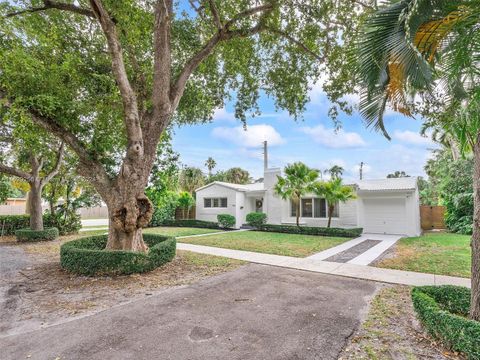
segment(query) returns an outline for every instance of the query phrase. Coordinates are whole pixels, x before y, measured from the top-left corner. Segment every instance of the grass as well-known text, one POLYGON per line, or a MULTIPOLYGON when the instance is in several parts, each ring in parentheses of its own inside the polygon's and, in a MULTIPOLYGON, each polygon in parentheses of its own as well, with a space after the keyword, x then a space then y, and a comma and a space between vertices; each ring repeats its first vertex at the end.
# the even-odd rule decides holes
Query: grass
POLYGON ((143 233, 151 233, 164 235, 171 236, 188 236, 202 234, 213 233, 223 231, 219 229, 196 228, 184 227, 155 227, 151 228, 144 229, 143 233))
POLYGON ((340 244, 349 240, 348 238, 330 237, 290 234, 250 231, 240 232, 225 233, 203 237, 188 238, 184 238, 179 241, 186 243, 233 249, 296 257, 304 257, 340 244))
POLYGON ((422 236, 402 239, 395 246, 393 257, 383 259, 375 265, 379 267, 435 274, 464 277, 470 277, 471 261, 470 236, 450 233, 427 233, 422 236))

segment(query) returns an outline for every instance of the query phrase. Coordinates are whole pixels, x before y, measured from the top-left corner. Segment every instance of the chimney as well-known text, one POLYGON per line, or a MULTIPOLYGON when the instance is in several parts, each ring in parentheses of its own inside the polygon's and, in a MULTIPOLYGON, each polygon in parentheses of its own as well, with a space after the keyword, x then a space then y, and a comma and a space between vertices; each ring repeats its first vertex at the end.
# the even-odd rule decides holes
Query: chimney
POLYGON ((264 141, 263 143, 263 147, 264 163, 264 170, 267 170, 268 168, 268 154, 267 141, 264 141))

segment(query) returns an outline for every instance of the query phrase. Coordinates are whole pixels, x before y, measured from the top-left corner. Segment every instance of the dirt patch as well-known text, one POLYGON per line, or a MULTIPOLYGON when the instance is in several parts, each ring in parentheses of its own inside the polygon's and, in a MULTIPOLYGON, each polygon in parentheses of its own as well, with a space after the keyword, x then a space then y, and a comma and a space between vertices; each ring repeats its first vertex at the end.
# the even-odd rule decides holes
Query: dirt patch
POLYGON ((1 304, 0 313, 8 313, 8 317, 0 317, 0 336, 35 329, 40 326, 64 321, 71 318, 99 311, 113 306, 157 293, 168 287, 190 284, 206 277, 237 268, 244 262, 224 258, 179 251, 173 261, 149 273, 110 277, 88 277, 74 275, 63 270, 59 264, 59 248, 62 243, 73 238, 64 236, 62 239, 48 243, 20 244, 12 246, 1 246, 0 251, 6 248, 23 248, 22 254, 28 258, 28 265, 17 271, 16 276, 1 279, 4 300, 1 304))
POLYGON ((366 319, 359 330, 352 336, 349 343, 345 348, 339 358, 340 360, 355 359, 392 359, 396 360, 433 359, 437 360, 446 359, 466 359, 460 355, 449 351, 423 331, 422 327, 416 318, 410 296, 410 288, 402 286, 382 288, 372 301, 370 309, 366 319))

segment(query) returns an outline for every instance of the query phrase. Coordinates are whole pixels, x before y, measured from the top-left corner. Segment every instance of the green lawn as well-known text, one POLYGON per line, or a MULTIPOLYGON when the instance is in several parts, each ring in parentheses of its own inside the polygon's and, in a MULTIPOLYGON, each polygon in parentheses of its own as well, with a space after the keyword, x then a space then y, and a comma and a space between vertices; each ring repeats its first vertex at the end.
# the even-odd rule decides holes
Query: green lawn
POLYGON ((232 249, 298 257, 304 257, 340 244, 351 239, 348 238, 330 237, 277 233, 251 231, 236 232, 213 235, 202 237, 186 238, 179 240, 180 242, 201 245, 211 246, 232 249))
POLYGON ((186 236, 202 234, 213 233, 221 231, 223 230, 218 229, 196 228, 184 227, 156 227, 144 229, 143 233, 151 233, 164 235, 171 236, 186 236))
POLYGON ((470 236, 447 233, 427 233, 422 236, 402 239, 396 244, 393 257, 381 260, 376 266, 386 268, 405 270, 443 275, 466 277, 470 277, 471 257, 470 240, 470 236))

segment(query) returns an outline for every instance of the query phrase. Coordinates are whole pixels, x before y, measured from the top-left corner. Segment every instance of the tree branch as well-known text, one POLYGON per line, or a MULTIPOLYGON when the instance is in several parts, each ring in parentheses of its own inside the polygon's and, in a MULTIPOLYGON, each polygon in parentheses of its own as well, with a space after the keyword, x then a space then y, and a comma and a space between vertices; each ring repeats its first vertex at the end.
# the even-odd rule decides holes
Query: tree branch
POLYGON ((302 50, 310 55, 316 59, 320 61, 324 61, 324 57, 322 57, 313 51, 300 41, 296 39, 287 33, 281 30, 276 29, 269 27, 264 27, 267 31, 280 36, 286 39, 297 46, 302 50))
POLYGON ((32 175, 19 169, 14 168, 3 164, 0 164, 0 172, 3 173, 21 178, 27 181, 27 182, 31 181, 32 175))
POLYGON ((51 181, 52 178, 57 175, 61 167, 64 155, 64 142, 62 142, 60 147, 57 153, 57 160, 55 165, 51 172, 46 175, 41 181, 42 185, 44 185, 51 181))
POLYGON ((218 10, 215 4, 215 0, 209 0, 209 4, 210 10, 212 14, 213 18, 215 24, 218 29, 222 29, 223 25, 219 15, 218 10))
POLYGON ((127 134, 129 143, 142 141, 141 132, 136 95, 132 88, 127 75, 123 58, 122 50, 114 22, 104 7, 101 0, 90 0, 91 7, 95 16, 99 21, 104 34, 106 38, 112 62, 112 70, 121 94, 124 109, 127 134))
POLYGON ((170 93, 171 104, 173 109, 177 107, 185 88, 187 80, 204 59, 208 57, 219 43, 237 37, 247 37, 258 33, 265 29, 261 21, 253 27, 246 29, 240 29, 230 30, 229 28, 237 21, 241 19, 257 13, 262 13, 264 15, 274 9, 273 4, 268 4, 248 9, 233 16, 218 32, 214 34, 206 44, 194 55, 189 59, 180 73, 175 83, 172 87, 170 93))
POLYGON ((50 9, 56 9, 60 10, 69 11, 75 13, 93 18, 95 17, 94 13, 88 9, 82 8, 73 4, 64 3, 50 0, 43 0, 44 6, 40 7, 29 8, 11 13, 6 14, 6 17, 12 17, 20 15, 27 13, 31 13, 43 11, 50 9))

